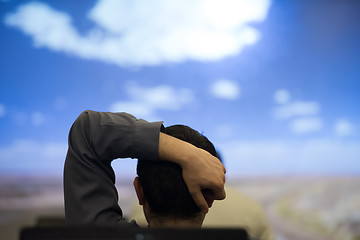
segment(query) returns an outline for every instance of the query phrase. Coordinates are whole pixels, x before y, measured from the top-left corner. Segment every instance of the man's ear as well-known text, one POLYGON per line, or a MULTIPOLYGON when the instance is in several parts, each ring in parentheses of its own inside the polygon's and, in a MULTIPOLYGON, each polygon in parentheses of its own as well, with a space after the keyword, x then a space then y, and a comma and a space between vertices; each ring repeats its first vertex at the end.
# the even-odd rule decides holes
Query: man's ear
POLYGON ((133 182, 134 187, 136 192, 139 203, 139 205, 144 205, 145 201, 145 199, 142 186, 140 182, 139 177, 136 177, 133 182))

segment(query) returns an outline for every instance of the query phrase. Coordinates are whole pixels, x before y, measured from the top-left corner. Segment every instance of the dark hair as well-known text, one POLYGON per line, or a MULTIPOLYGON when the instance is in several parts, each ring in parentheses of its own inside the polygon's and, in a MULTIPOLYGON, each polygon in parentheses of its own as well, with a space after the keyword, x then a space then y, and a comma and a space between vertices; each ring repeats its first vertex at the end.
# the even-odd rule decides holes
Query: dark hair
MULTIPOLYGON (((152 213, 156 214, 157 216, 161 216, 188 219, 196 217, 200 210, 193 200, 183 179, 181 167, 177 164, 165 161, 150 161, 138 160, 137 173, 143 188, 144 194, 152 213)), ((212 143, 204 136, 195 130, 187 126, 181 125, 174 125, 165 128, 165 133, 172 136, 192 144, 207 151, 214 156, 218 157, 217 153, 212 143)))

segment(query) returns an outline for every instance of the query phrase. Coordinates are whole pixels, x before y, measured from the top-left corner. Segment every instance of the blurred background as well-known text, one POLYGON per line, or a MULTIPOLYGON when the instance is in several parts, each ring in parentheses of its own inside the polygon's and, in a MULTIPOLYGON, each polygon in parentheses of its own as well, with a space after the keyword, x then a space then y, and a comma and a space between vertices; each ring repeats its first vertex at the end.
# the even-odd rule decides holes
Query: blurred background
MULTIPOLYGON (((82 111, 87 109, 100 111, 127 112, 149 121, 163 121, 166 126, 179 123, 191 126, 209 138, 221 154, 227 168, 227 181, 235 188, 260 202, 266 210, 277 240, 291 239, 300 232, 307 232, 300 239, 360 239, 360 227, 360 2, 355 0, 299 1, 242 0, 134 1, 127 0, 57 1, 30 1, 0 0, 0 44, 1 48, 0 77, 0 234, 8 239, 16 239, 20 227, 33 224, 39 216, 63 216, 62 170, 67 148, 67 135, 72 123, 82 111)), ((114 161, 122 206, 126 209, 134 201, 130 183, 135 174, 136 160, 114 161)))

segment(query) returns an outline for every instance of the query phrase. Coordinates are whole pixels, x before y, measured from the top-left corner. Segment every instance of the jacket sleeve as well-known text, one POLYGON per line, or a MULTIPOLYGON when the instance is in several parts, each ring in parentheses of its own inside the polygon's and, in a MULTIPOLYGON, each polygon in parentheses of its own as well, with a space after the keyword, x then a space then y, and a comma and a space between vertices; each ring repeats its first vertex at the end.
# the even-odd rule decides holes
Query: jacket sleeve
POLYGON ((65 162, 64 171, 64 184, 65 216, 68 224, 87 224, 110 225, 115 224, 123 219, 122 211, 118 204, 118 195, 115 186, 115 175, 111 165, 111 161, 118 158, 137 158, 158 161, 158 155, 159 133, 162 126, 161 122, 150 123, 143 120, 139 120, 129 114, 123 113, 112 113, 88 111, 84 111, 77 119, 72 126, 69 134, 68 145, 68 150, 65 162))

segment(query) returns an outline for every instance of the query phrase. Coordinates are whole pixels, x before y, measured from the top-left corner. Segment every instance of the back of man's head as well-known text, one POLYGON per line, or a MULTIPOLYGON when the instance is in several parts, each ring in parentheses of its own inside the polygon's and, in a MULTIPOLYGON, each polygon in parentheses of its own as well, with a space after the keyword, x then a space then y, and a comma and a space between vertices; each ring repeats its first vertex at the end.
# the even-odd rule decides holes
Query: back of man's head
MULTIPOLYGON (((159 161, 155 162, 149 161, 144 161, 138 160, 137 172, 143 189, 144 195, 149 205, 152 214, 161 217, 187 219, 196 218, 201 211, 194 202, 182 177, 182 170, 180 166, 174 163, 165 161, 159 161)), ((203 135, 189 127, 182 125, 174 125, 169 127, 165 128, 165 133, 171 136, 175 137, 207 151, 214 156, 218 157, 217 153, 212 143, 203 135)))

